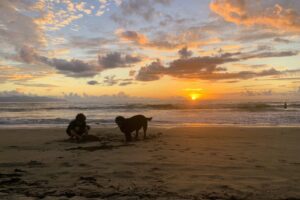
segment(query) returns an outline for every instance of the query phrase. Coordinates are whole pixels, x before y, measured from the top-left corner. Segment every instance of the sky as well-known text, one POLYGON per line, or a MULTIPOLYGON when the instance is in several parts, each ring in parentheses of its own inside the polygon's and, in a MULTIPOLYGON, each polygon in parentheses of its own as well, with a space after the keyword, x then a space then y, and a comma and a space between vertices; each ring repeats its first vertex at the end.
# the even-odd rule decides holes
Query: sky
POLYGON ((296 100, 300 98, 300 68, 299 64, 300 30, 300 0, 294 0, 98 0, 0 0, 0 95, 11 94, 32 94, 42 96, 90 96, 125 95, 144 98, 157 98, 168 99, 185 98, 193 100, 240 99, 277 99, 281 100, 292 99, 296 100))

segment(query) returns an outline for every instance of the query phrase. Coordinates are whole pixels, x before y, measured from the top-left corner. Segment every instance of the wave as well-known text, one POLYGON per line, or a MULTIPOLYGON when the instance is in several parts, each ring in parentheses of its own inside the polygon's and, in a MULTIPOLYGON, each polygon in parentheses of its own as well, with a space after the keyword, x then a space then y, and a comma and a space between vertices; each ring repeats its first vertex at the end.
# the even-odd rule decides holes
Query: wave
MULTIPOLYGON (((29 106, 25 104, 12 104, 4 105, 0 106, 0 112, 16 112, 39 111, 50 111, 71 110, 82 111, 82 112, 90 110, 96 111, 99 110, 103 111, 112 110, 126 111, 131 110, 179 110, 196 109, 200 110, 209 109, 225 109, 243 111, 284 111, 283 103, 273 102, 275 103, 261 103, 230 103, 224 104, 202 103, 190 105, 186 104, 135 104, 113 105, 105 105, 101 106, 97 105, 86 105, 88 104, 72 105, 59 104, 52 105, 38 104, 29 106)), ((287 106, 289 110, 293 109, 300 110, 300 103, 292 103, 287 106)))
MULTIPOLYGON (((59 118, 49 119, 17 119, 7 118, 4 118, 0 119, 0 125, 26 125, 30 124, 47 125, 65 125, 69 123, 70 121, 70 119, 59 118)), ((93 120, 88 120, 87 123, 92 124, 113 124, 115 120, 111 119, 95 119, 93 120)))

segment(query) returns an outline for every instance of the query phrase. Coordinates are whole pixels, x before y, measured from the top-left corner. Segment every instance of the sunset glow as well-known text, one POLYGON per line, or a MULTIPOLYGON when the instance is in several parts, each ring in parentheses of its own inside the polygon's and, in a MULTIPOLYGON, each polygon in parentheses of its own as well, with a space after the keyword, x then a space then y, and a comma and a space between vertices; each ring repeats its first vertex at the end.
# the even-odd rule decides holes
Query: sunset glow
POLYGON ((185 1, 177 0, 109 0, 91 1, 85 0, 67 1, 63 0, 51 1, 37 0, 11 1, 5 0, 0 2, 0 40, 1 44, 0 57, 0 93, 30 95, 63 97, 68 96, 112 96, 122 93, 129 97, 135 97, 165 99, 184 99, 189 95, 191 100, 254 99, 280 99, 285 98, 298 99, 300 92, 299 44, 300 40, 300 1, 275 1, 189 0, 185 1))
POLYGON ((191 100, 195 101, 199 99, 201 95, 197 93, 194 93, 190 94, 190 96, 191 100))

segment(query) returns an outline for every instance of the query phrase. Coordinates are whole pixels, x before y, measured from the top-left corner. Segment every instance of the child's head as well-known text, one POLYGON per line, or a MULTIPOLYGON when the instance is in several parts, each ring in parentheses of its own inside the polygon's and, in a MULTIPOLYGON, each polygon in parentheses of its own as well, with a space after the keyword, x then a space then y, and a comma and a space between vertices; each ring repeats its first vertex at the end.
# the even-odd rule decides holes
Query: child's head
POLYGON ((86 120, 86 116, 82 113, 78 113, 80 114, 77 114, 76 119, 76 121, 83 122, 86 120))

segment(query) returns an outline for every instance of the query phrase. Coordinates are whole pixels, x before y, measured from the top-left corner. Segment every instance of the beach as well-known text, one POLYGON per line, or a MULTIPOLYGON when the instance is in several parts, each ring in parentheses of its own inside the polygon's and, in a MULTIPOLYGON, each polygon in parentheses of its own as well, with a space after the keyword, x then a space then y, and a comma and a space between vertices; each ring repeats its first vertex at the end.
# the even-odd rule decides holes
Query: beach
POLYGON ((93 128, 90 133, 99 136, 100 141, 80 143, 68 141, 64 128, 0 128, 0 199, 91 199, 219 199, 254 199, 259 200, 274 199, 283 200, 300 199, 300 128, 294 127, 269 127, 210 126, 206 127, 149 128, 147 140, 143 140, 141 132, 139 141, 124 144, 124 137, 117 128, 93 128))

